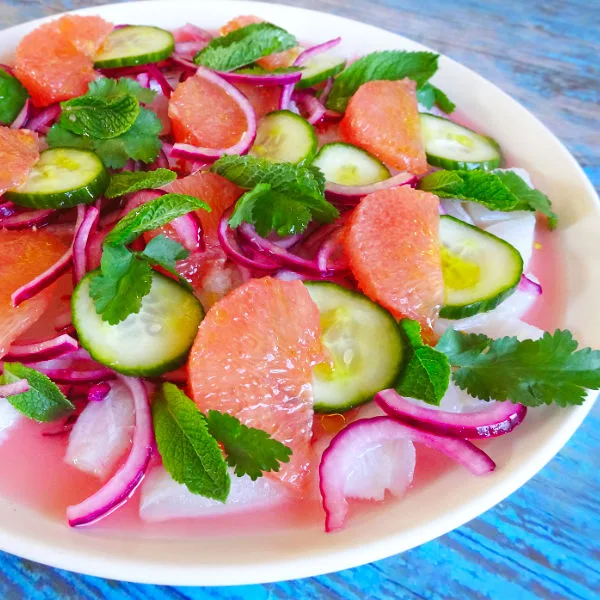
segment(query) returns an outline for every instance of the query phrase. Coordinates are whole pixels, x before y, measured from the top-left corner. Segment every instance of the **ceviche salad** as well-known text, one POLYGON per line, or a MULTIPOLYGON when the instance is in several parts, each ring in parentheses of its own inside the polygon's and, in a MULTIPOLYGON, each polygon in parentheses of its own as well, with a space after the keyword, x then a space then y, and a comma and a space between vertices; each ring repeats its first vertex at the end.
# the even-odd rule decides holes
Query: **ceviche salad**
POLYGON ((480 450, 476 440, 509 434, 539 405, 581 405, 588 389, 600 388, 600 351, 579 349, 569 330, 543 331, 522 319, 539 311, 546 293, 534 272, 558 221, 549 200, 520 168, 506 168, 499 144, 454 115, 455 104, 430 81, 439 66, 437 53, 387 50, 349 59, 338 54, 339 37, 314 46, 257 17, 240 16, 211 33, 190 24, 172 32, 151 26, 114 25, 97 16, 64 16, 34 29, 19 42, 13 62, 0 68, 0 441, 60 445, 62 466, 74 481, 78 470, 88 474, 94 491, 75 488, 63 510, 73 528, 98 522, 132 499, 144 521, 207 517, 268 508, 273 513, 310 498, 321 498, 327 532, 344 527, 350 509, 347 499, 380 500, 409 493, 422 444, 464 466, 464 477, 484 476, 494 470, 493 443, 480 450))

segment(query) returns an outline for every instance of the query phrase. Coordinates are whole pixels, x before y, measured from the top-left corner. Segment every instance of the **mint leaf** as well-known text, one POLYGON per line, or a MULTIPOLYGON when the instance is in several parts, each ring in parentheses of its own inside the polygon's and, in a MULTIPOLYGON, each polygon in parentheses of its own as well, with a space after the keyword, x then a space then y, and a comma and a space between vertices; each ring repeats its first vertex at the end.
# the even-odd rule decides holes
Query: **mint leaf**
POLYGON ((130 315, 140 312, 143 297, 150 292, 152 281, 152 271, 147 262, 139 260, 124 246, 112 246, 104 244, 101 262, 101 271, 92 278, 90 284, 90 294, 98 314, 111 325, 115 325, 124 320, 130 315))
POLYGON ((208 45, 197 53, 194 58, 194 62, 217 71, 231 71, 250 64, 263 57, 289 49, 297 45, 296 38, 286 31, 270 23, 263 22, 248 25, 231 32, 224 36, 213 38, 208 45))
POLYGON ((541 339, 520 341, 515 337, 506 337, 493 340, 482 334, 470 334, 448 329, 437 343, 437 350, 446 354, 452 366, 456 368, 452 376, 457 385, 471 395, 484 400, 510 401, 530 406, 554 403, 563 407, 580 404, 585 400, 586 389, 600 389, 600 351, 588 348, 578 349, 578 344, 568 330, 556 330, 553 334, 546 332, 541 339))
POLYGON ((117 223, 105 239, 104 246, 111 245, 126 245, 132 242, 144 232, 156 229, 189 212, 201 209, 211 211, 210 207, 203 201, 193 196, 182 194, 169 193, 143 204, 130 212, 117 223))
POLYGON ((429 109, 433 107, 435 104, 444 112, 448 114, 452 113, 455 110, 456 106, 447 96, 443 91, 430 83, 425 83, 421 88, 417 90, 417 99, 419 103, 429 109))
POLYGON ((159 188, 175 180, 177 176, 175 172, 168 169, 159 168, 152 171, 123 171, 112 175, 110 181, 108 188, 105 193, 105 197, 112 199, 126 194, 142 190, 159 188))
POLYGON ((138 100, 132 94, 124 94, 111 98, 89 95, 78 97, 61 103, 62 111, 59 122, 62 127, 78 135, 88 136, 99 139, 109 139, 120 135, 128 131, 135 121, 139 114, 140 108, 138 100))
POLYGON ((212 170, 240 186, 252 191, 239 198, 230 222, 231 227, 237 227, 244 221, 253 224, 262 237, 275 230, 281 236, 302 233, 310 221, 331 222, 340 215, 337 209, 324 199, 325 178, 323 174, 315 165, 304 166, 287 163, 274 163, 265 159, 247 155, 245 156, 225 156, 214 163, 212 170))
POLYGON ((447 357, 441 352, 423 343, 421 335, 421 325, 416 321, 408 319, 402 319, 399 324, 404 336, 406 352, 405 365, 395 386, 400 395, 422 400, 430 404, 438 406, 445 394, 450 380, 450 366, 447 357))
POLYGON ((263 472, 271 471, 278 472, 280 468, 280 463, 288 463, 292 453, 291 449, 273 438, 263 430, 249 427, 243 424, 234 416, 210 409, 207 416, 208 430, 213 437, 222 444, 227 455, 227 462, 230 466, 235 468, 235 473, 239 478, 247 474, 253 481, 262 476, 263 472))
POLYGON ((371 53, 360 58, 349 66, 335 78, 334 84, 326 102, 326 108, 344 113, 349 100, 361 85, 369 81, 378 80, 399 80, 405 78, 409 78, 415 81, 418 87, 423 86, 432 75, 437 71, 439 54, 421 51, 415 52, 391 50, 371 53))
POLYGON ((96 96, 103 97, 108 99, 117 97, 124 94, 131 94, 141 103, 151 103, 156 96, 156 92, 148 88, 143 87, 136 80, 124 77, 117 80, 112 78, 102 77, 90 83, 88 89, 87 96, 96 96))
POLYGON ((531 188, 522 178, 512 171, 493 171, 499 177, 502 182, 519 200, 519 208, 526 210, 536 210, 542 213, 548 217, 548 222, 551 229, 556 227, 558 220, 558 216, 551 209, 551 203, 548 197, 538 190, 531 188))
POLYGON ((75 408, 55 384, 45 375, 20 363, 5 362, 2 378, 2 384, 14 383, 25 378, 29 384, 29 390, 23 393, 9 396, 7 400, 19 411, 29 418, 47 423, 56 419, 75 408))
POLYGON ((21 84, 19 80, 8 73, 5 69, 0 68, 0 124, 10 125, 20 113, 29 95, 25 87, 21 84))
POLYGON ((160 392, 152 403, 152 416, 157 445, 165 468, 176 482, 186 485, 190 492, 223 502, 227 500, 231 484, 225 460, 215 439, 209 432, 205 417, 199 411, 194 402, 174 385, 169 383, 164 383, 160 392))

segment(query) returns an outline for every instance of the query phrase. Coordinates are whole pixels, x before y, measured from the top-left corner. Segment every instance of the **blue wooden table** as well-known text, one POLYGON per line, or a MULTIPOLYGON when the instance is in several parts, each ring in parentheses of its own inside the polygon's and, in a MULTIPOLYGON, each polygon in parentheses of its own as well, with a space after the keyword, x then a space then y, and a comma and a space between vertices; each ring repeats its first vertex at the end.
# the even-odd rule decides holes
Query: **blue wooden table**
MULTIPOLYGON (((592 600, 600 596, 600 401, 570 442, 544 470, 511 497, 466 526, 410 552, 355 569, 311 579, 259 586, 228 588, 178 588, 119 583, 57 570, 0 553, 0 599, 126 598, 139 599, 213 598, 258 600, 291 598, 324 599, 394 598, 527 600, 564 599, 592 600)), ((575 155, 596 187, 600 187, 600 62, 600 1, 590 0, 446 0, 284 0, 290 4, 336 13, 389 29, 429 45, 483 74, 527 106, 558 135, 575 155)), ((82 6, 106 3, 100 0, 0 0, 0 27, 82 6)))

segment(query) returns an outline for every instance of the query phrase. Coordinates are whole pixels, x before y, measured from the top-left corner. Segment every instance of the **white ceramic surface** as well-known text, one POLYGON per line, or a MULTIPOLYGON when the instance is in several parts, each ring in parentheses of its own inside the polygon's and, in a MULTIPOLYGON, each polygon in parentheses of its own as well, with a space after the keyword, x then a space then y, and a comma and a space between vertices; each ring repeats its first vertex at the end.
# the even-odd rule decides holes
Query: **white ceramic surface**
MULTIPOLYGON (((499 468, 489 477, 472 477, 458 466, 427 485, 411 491, 401 502, 391 503, 353 519, 344 531, 331 535, 324 534, 320 526, 263 535, 239 535, 232 539, 167 538, 69 529, 64 520, 55 520, 5 499, 0 499, 0 549, 40 562, 93 575, 133 581, 185 585, 231 585, 305 577, 359 565, 415 547, 457 527, 484 512, 521 486, 548 462, 576 430, 594 402, 590 396, 585 405, 567 410, 550 408, 532 410, 527 420, 517 431, 486 446, 499 468)), ((600 227, 600 201, 580 167, 561 143, 524 108, 481 76, 443 56, 434 80, 476 124, 481 124, 502 146, 512 163, 529 170, 536 185, 550 196, 561 219, 559 233, 564 251, 569 302, 565 322, 582 343, 600 347, 600 312, 596 309, 600 290, 600 245, 596 242, 600 227)), ((341 51, 348 55, 361 54, 380 49, 426 49, 421 45, 387 31, 331 15, 289 7, 250 2, 196 1, 186 2, 168 1, 108 5, 78 12, 85 14, 99 14, 115 23, 150 24, 172 29, 189 21, 205 28, 216 28, 238 14, 256 14, 292 31, 300 39, 318 42, 339 35, 344 36, 341 51)), ((7 60, 23 35, 49 18, 6 29, 0 37, 0 59, 7 60)))

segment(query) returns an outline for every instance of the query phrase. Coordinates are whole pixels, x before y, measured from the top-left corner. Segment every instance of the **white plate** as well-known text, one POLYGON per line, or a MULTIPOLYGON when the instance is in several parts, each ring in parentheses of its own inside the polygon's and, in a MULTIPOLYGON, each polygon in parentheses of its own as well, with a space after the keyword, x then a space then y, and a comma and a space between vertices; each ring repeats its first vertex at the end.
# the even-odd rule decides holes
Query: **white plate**
MULTIPOLYGON (((576 430, 594 402, 590 397, 585 405, 570 409, 535 409, 514 434, 494 441, 489 450, 499 467, 491 477, 474 477, 457 467, 431 483, 411 491, 402 502, 391 503, 356 519, 342 532, 326 536, 318 525, 292 532, 246 535, 242 532, 234 539, 161 539, 69 529, 63 520, 55 520, 0 498, 0 549, 46 564, 98 576, 141 582, 186 585, 245 584, 304 577, 356 566, 410 549, 456 528, 495 505, 526 482, 550 460, 576 430)), ((565 323, 583 343, 600 348, 600 313, 597 309, 597 298, 600 291, 600 246, 596 241, 600 226, 600 202, 580 167, 561 143, 524 108, 484 78, 443 56, 434 80, 476 124, 481 124, 502 146, 513 163, 532 172, 535 184, 550 196, 561 218, 559 231, 568 273, 568 309, 565 323)), ((341 34, 344 40, 341 51, 350 56, 381 49, 421 50, 426 48, 401 36, 339 17, 296 8, 251 2, 187 2, 163 1, 112 5, 77 11, 82 14, 99 14, 112 22, 156 25, 172 29, 189 21, 205 28, 216 28, 239 14, 255 14, 292 31, 300 39, 319 42, 341 34)), ((24 34, 49 19, 41 19, 3 31, 0 40, 0 58, 6 60, 24 34)))

